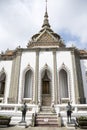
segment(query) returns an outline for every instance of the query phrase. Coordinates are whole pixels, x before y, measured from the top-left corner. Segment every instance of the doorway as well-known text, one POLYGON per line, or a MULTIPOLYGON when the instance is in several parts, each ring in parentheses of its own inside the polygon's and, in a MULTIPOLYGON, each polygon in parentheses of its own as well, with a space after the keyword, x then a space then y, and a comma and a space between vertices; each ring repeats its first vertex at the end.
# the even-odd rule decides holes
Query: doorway
POLYGON ((42 105, 45 106, 50 106, 51 104, 51 82, 49 74, 49 71, 46 69, 45 68, 44 74, 42 78, 42 105))

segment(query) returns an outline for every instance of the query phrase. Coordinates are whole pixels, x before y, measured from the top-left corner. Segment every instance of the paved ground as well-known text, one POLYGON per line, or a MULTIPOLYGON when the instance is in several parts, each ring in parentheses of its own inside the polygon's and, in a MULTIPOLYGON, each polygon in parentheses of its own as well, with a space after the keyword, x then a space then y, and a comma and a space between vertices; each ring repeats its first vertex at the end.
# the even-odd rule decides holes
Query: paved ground
MULTIPOLYGON (((11 127, 1 128, 0 126, 0 130, 23 130, 21 129, 26 130, 74 130, 76 128, 70 128, 60 127, 62 128, 54 127, 30 127, 26 128, 17 126, 9 126, 11 127)), ((81 130, 81 129, 77 128, 76 130, 81 130)), ((83 129, 82 130, 86 130, 87 129, 83 129)))

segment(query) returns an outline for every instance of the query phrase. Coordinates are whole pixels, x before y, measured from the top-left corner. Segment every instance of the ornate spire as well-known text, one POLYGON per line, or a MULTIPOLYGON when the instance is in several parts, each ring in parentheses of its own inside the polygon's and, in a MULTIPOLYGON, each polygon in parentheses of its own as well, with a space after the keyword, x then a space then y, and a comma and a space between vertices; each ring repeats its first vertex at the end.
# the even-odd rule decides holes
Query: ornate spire
POLYGON ((46 27, 50 27, 49 20, 48 19, 47 6, 47 0, 46 1, 46 9, 44 17, 44 21, 42 26, 43 28, 46 27))
POLYGON ((47 11, 47 0, 46 1, 46 13, 47 11))

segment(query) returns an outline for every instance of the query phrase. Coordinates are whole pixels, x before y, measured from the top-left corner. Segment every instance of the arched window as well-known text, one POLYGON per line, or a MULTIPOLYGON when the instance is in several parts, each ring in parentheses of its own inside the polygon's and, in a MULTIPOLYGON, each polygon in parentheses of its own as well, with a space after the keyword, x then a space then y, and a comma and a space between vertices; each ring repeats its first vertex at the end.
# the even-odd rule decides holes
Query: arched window
POLYGON ((6 77, 5 73, 2 73, 0 76, 0 97, 3 97, 4 96, 5 84, 6 77))
POLYGON ((33 80, 32 76, 33 78, 33 74, 31 70, 28 70, 25 74, 25 79, 24 92, 24 98, 32 98, 32 85, 33 80))
POLYGON ((87 70, 85 73, 86 81, 87 83, 87 70))
POLYGON ((67 73, 63 68, 61 71, 60 69, 59 76, 59 82, 60 94, 60 98, 68 98, 68 82, 67 73))

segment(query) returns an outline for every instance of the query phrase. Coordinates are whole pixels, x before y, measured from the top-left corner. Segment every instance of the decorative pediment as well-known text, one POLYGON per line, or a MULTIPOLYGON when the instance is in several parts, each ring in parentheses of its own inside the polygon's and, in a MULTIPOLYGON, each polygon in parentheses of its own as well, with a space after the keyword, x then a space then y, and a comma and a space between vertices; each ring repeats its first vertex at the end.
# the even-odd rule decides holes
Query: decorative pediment
POLYGON ((44 33, 40 35, 37 39, 37 42, 55 42, 56 40, 49 32, 45 31, 44 33))
POLYGON ((61 39, 60 35, 59 35, 52 30, 50 25, 49 22, 47 10, 47 8, 44 16, 44 21, 43 22, 42 29, 39 31, 40 32, 32 36, 31 40, 28 44, 27 47, 30 48, 39 48, 37 47, 44 48, 44 47, 47 48, 45 47, 49 48, 47 47, 53 48, 57 47, 57 48, 61 47, 65 47, 65 46, 62 39, 61 39))

